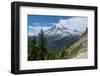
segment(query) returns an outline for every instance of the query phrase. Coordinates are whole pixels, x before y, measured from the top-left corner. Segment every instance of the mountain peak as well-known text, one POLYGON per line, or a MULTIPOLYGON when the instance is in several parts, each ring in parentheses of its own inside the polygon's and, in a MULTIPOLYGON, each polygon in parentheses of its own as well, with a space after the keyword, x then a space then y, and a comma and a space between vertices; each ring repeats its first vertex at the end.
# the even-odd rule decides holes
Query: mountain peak
POLYGON ((55 27, 57 28, 64 29, 62 28, 66 29, 69 28, 64 25, 56 24, 55 27))
POLYGON ((77 35, 79 36, 80 34, 81 33, 76 30, 72 30, 68 29, 65 25, 60 25, 56 24, 55 26, 50 29, 46 31, 45 30, 45 35, 48 37, 52 37, 50 36, 54 37, 55 40, 57 40, 65 37, 77 35))

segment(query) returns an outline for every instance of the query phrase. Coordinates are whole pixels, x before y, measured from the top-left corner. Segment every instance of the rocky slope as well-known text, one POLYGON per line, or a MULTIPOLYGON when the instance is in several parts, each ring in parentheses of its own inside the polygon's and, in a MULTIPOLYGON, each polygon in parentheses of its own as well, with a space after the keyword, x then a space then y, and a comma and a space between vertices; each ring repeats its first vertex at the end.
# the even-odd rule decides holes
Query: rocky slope
POLYGON ((67 49, 70 49, 68 50, 69 52, 69 58, 70 58, 74 59, 72 58, 77 59, 84 58, 88 58, 88 44, 87 40, 88 36, 87 38, 87 33, 83 35, 79 38, 81 39, 79 40, 67 49))

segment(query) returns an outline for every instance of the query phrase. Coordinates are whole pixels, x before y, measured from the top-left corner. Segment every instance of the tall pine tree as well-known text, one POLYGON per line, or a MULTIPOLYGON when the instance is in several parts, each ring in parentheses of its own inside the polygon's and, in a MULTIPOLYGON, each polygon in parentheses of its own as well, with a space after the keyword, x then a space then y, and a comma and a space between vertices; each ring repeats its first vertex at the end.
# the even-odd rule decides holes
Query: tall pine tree
POLYGON ((44 37, 44 33, 42 29, 41 30, 39 34, 39 45, 40 55, 40 59, 43 60, 46 58, 47 53, 46 42, 46 38, 44 37))

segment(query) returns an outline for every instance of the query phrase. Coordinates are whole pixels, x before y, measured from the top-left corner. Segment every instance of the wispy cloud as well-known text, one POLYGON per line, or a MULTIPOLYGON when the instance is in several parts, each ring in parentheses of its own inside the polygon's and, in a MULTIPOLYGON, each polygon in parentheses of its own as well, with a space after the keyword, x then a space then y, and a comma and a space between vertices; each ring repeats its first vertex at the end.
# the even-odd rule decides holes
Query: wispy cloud
POLYGON ((46 26, 30 26, 32 25, 28 26, 28 35, 30 36, 34 35, 38 35, 38 34, 42 28, 44 31, 50 29, 50 27, 46 26))
POLYGON ((55 25, 56 25, 60 26, 58 25, 64 26, 70 29, 74 30, 74 29, 78 30, 82 32, 85 31, 85 30, 88 25, 88 17, 73 17, 69 19, 60 19, 58 23, 55 23, 55 25))

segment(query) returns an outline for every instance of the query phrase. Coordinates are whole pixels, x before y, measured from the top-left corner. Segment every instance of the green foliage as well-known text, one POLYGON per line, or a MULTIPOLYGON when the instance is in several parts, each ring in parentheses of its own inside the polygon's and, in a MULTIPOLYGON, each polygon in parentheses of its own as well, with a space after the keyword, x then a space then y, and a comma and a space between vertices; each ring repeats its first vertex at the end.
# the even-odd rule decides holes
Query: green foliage
POLYGON ((47 55, 47 54, 46 41, 46 39, 45 39, 43 30, 42 29, 39 35, 39 42, 38 43, 40 44, 38 44, 40 52, 40 59, 44 60, 46 55, 47 55))
POLYGON ((28 44, 28 60, 42 60, 46 59, 47 51, 46 46, 45 48, 46 44, 46 40, 44 36, 43 30, 41 30, 41 33, 40 31, 38 42, 36 38, 37 37, 33 37, 32 41, 29 43, 28 44))
MULTIPOLYGON (((68 59, 76 56, 79 51, 82 47, 82 44, 80 44, 75 47, 72 48, 68 47, 70 48, 65 48, 53 50, 47 50, 46 45, 47 45, 46 40, 45 36, 44 38, 44 33, 42 29, 39 34, 38 38, 34 37, 33 38, 28 44, 28 59, 29 61, 36 60, 53 60, 57 59, 55 60, 60 59, 68 59)), ((86 31, 87 33, 87 30, 86 31)))
POLYGON ((71 58, 76 56, 78 52, 82 47, 82 44, 79 45, 74 48, 73 48, 69 51, 68 58, 71 58))
POLYGON ((79 45, 73 48, 66 48, 68 49, 65 48, 53 51, 49 52, 48 54, 48 58, 46 59, 50 60, 61 59, 68 59, 76 56, 79 51, 82 47, 82 44, 79 44, 79 45))
POLYGON ((37 57, 39 56, 39 52, 36 42, 36 38, 34 36, 33 39, 28 48, 28 60, 37 60, 38 58, 37 57))

